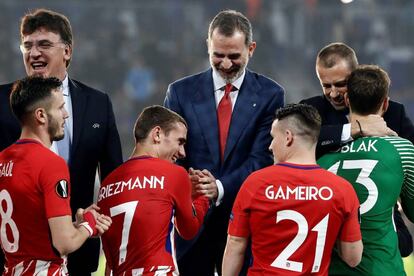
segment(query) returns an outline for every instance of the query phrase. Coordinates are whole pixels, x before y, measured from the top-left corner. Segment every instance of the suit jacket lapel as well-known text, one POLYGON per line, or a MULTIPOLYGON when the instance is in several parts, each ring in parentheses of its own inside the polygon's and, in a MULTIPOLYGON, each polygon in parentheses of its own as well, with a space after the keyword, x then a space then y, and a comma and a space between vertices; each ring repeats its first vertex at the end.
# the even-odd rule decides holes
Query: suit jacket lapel
POLYGON ((231 122, 224 155, 224 163, 235 146, 239 138, 246 126, 249 122, 249 118, 253 118, 256 110, 258 110, 259 98, 256 91, 260 91, 261 85, 252 77, 252 73, 246 70, 245 78, 239 92, 232 114, 231 122))
POLYGON ((211 69, 203 74, 198 85, 195 89, 194 93, 192 93, 192 101, 194 112, 195 113, 203 135, 208 147, 211 154, 212 158, 219 159, 220 157, 219 149, 217 115, 216 110, 216 106, 214 94, 214 86, 212 77, 212 73, 211 69))
POLYGON ((85 118, 85 114, 87 103, 87 95, 81 92, 83 91, 69 78, 69 87, 71 96, 72 104, 73 128, 73 138, 70 155, 73 155, 78 145, 82 130, 82 122, 85 118))

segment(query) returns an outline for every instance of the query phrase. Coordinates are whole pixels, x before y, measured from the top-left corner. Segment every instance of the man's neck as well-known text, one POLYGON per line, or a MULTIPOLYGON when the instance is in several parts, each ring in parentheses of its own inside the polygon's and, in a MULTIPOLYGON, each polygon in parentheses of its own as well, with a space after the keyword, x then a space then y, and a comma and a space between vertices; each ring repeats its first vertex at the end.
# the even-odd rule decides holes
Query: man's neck
POLYGON ((52 144, 52 142, 49 135, 45 133, 42 133, 30 130, 30 129, 23 127, 22 130, 21 134, 20 139, 30 139, 35 140, 39 142, 43 145, 48 148, 50 148, 52 144))
POLYGON ((316 164, 315 150, 316 146, 315 145, 313 149, 309 149, 306 145, 299 145, 292 149, 291 151, 287 156, 287 157, 283 162, 293 163, 296 164, 309 165, 316 164))
POLYGON ((130 157, 131 158, 135 158, 141 156, 149 156, 157 158, 158 156, 153 148, 150 148, 147 146, 137 143, 130 157))

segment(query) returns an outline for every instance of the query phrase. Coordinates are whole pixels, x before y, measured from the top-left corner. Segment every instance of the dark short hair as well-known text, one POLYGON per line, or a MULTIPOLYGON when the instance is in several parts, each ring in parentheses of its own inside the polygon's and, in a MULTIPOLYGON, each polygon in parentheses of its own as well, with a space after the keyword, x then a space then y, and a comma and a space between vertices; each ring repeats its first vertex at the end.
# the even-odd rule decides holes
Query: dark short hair
POLYGON ((220 12, 214 17, 209 26, 208 39, 210 40, 215 29, 218 29, 218 32, 228 37, 232 36, 236 31, 241 31, 245 36, 245 45, 248 46, 252 43, 253 39, 252 28, 250 21, 241 13, 237 11, 233 10, 225 10, 220 12))
POLYGON ((327 68, 331 68, 342 60, 346 61, 348 65, 350 70, 354 70, 358 65, 358 61, 355 52, 352 48, 345 44, 340 42, 335 42, 328 45, 321 49, 318 54, 316 63, 321 66, 327 68))
POLYGON ((348 97, 352 111, 361 115, 367 115, 375 113, 378 111, 383 101, 388 95, 390 83, 390 79, 386 71, 375 65, 361 65, 351 73, 347 83, 348 89, 348 97))
MULTIPOLYGON (((73 37, 71 25, 69 19, 64 15, 50 10, 44 9, 38 9, 30 13, 25 14, 21 19, 20 32, 21 40, 23 40, 23 36, 29 35, 42 28, 50 32, 60 35, 62 42, 71 47, 72 49, 73 43, 73 37)), ((66 66, 68 66, 70 62, 68 59, 66 66)))
POLYGON ((280 108, 276 111, 275 119, 280 121, 285 120, 289 120, 289 124, 296 130, 297 135, 307 136, 312 143, 316 143, 318 140, 321 127, 321 118, 317 110, 312 106, 305 104, 289 104, 284 107, 280 108))
MULTIPOLYGON (((10 103, 12 111, 21 123, 23 120, 25 115, 33 111, 41 101, 46 100, 51 97, 52 91, 58 89, 62 86, 62 82, 58 79, 54 77, 44 78, 36 76, 30 76, 20 80, 16 81, 13 85, 12 91, 10 97, 10 103)), ((47 104, 45 104, 44 108, 47 108, 47 104)))
POLYGON ((143 142, 147 138, 149 133, 154 127, 158 126, 164 131, 166 135, 172 130, 176 127, 175 123, 180 123, 184 124, 187 129, 187 124, 185 120, 181 116, 175 112, 164 107, 159 105, 155 105, 144 108, 140 115, 139 115, 135 124, 134 130, 134 134, 136 142, 143 142))

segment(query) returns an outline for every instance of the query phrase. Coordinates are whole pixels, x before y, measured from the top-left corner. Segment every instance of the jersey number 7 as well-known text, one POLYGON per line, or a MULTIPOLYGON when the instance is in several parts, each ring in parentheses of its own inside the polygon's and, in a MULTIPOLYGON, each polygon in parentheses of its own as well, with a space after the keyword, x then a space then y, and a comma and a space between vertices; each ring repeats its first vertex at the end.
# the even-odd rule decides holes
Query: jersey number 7
POLYGON ((125 213, 123 226, 122 230, 122 234, 121 243, 119 250, 119 265, 120 265, 125 262, 127 253, 127 248, 129 237, 130 230, 135 211, 138 204, 138 201, 130 201, 110 208, 110 213, 111 217, 124 213, 125 213))

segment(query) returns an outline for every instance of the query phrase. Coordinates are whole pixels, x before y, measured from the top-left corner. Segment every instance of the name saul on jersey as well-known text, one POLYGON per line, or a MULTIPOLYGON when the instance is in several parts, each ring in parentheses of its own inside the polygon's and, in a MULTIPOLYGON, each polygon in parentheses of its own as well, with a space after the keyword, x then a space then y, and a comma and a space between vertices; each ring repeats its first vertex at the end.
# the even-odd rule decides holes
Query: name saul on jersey
POLYGON ((12 176, 13 164, 14 164, 13 161, 10 161, 6 163, 0 163, 0 177, 10 177, 12 176))

